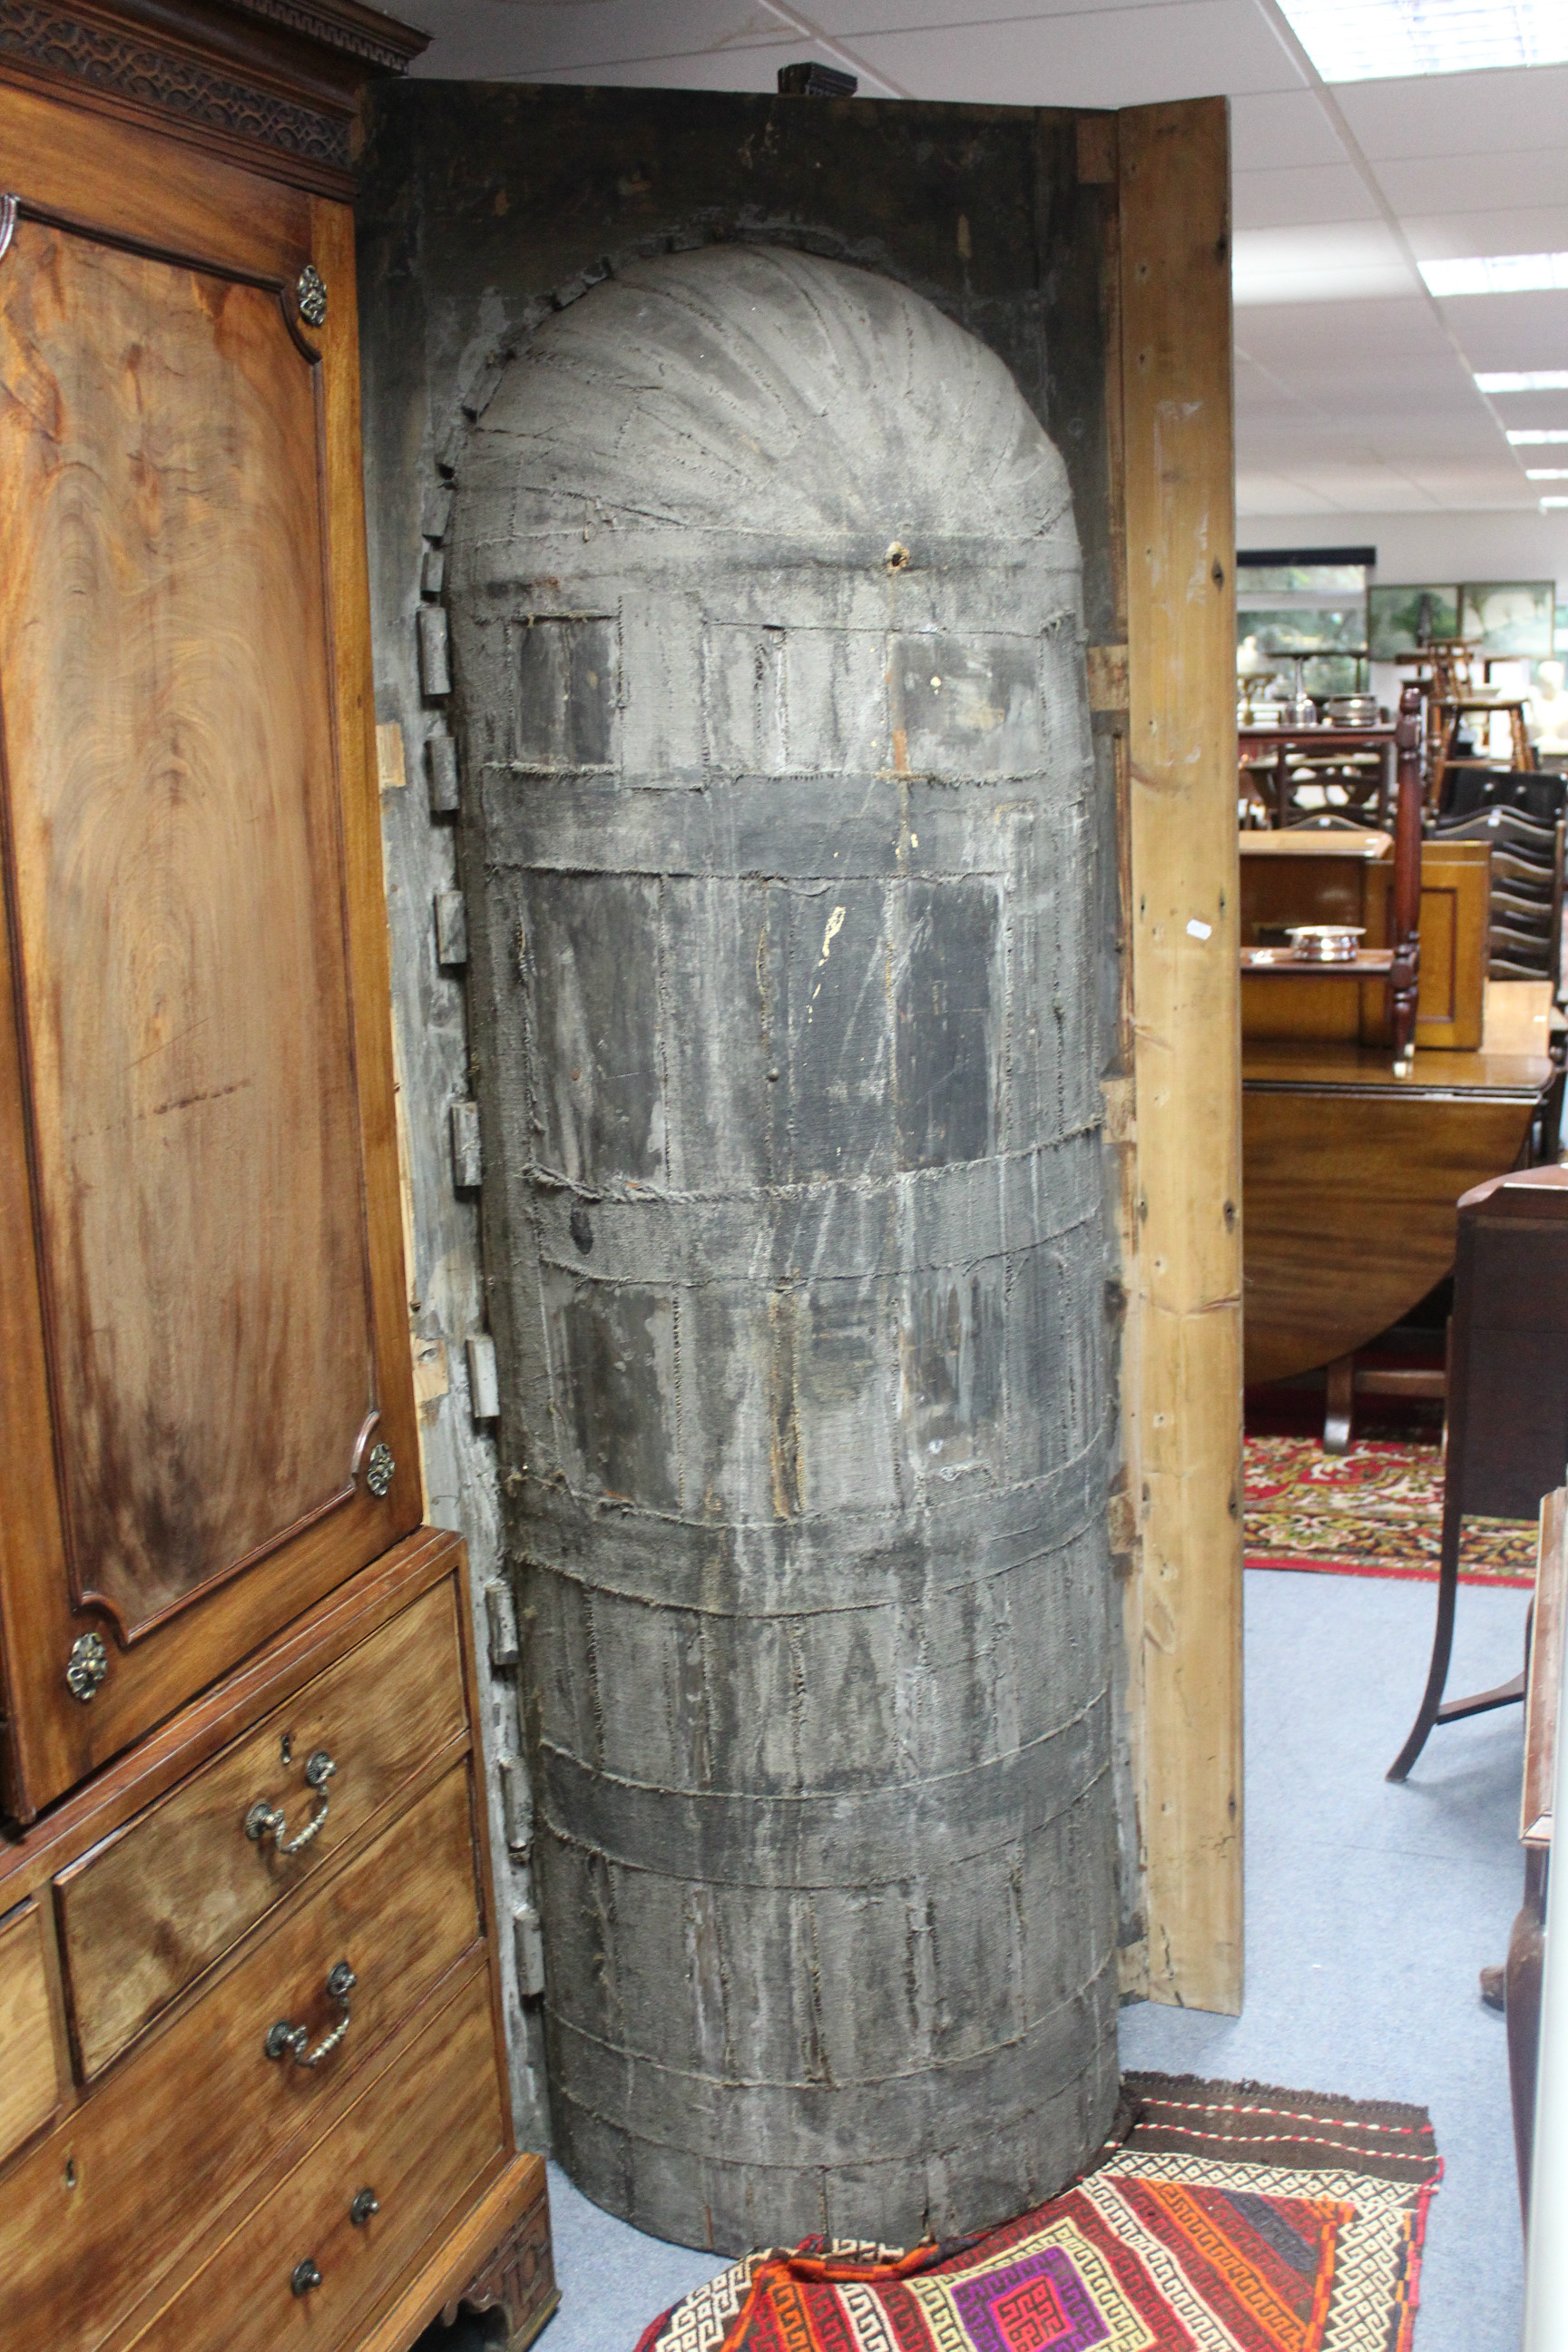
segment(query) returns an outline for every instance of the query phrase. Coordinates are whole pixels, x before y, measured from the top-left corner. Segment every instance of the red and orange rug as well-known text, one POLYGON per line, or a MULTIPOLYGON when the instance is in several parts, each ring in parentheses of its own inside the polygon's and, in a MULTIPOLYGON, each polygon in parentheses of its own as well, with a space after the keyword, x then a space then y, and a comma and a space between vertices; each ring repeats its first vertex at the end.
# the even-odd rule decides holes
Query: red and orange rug
MULTIPOLYGON (((1245 1546, 1247 1567, 1436 1581, 1438 1570, 1443 1503, 1442 1452, 1438 1444, 1359 1439, 1343 1457, 1326 1454, 1316 1436, 1248 1435, 1246 1441, 1245 1546)), ((1461 1581, 1523 1588, 1534 1585, 1537 1524, 1467 1517, 1461 1536, 1461 1581)))
POLYGON ((1128 2076, 1117 2130, 1097 2167, 1047 2203, 976 2238, 901 2252, 878 2245, 822 2240, 752 2255, 704 2284, 646 2331, 637 2352, 1410 2352, 1427 2205, 1442 2172, 1426 2111, 1182 2077, 1128 2076))

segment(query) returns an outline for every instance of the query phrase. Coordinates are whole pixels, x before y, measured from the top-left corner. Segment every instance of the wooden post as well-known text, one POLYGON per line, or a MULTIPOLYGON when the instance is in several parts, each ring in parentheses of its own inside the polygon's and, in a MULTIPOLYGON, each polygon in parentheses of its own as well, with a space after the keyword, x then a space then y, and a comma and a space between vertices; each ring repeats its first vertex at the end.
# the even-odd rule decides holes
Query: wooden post
POLYGON ((1410 1074, 1418 990, 1421 859, 1422 782, 1420 766, 1421 695, 1418 686, 1408 683, 1403 688, 1395 738, 1397 749, 1397 794, 1392 920, 1394 956, 1389 982, 1395 1074, 1410 1074))
POLYGON ((1227 111, 1224 100, 1136 108, 1120 114, 1121 290, 1130 684, 1131 834, 1139 1245, 1129 1276, 1135 1291, 1142 1656, 1132 1667, 1132 1729, 1142 1818, 1150 1995, 1175 2003, 1236 2012, 1242 1992, 1240 1092, 1235 688, 1234 523, 1227 111))

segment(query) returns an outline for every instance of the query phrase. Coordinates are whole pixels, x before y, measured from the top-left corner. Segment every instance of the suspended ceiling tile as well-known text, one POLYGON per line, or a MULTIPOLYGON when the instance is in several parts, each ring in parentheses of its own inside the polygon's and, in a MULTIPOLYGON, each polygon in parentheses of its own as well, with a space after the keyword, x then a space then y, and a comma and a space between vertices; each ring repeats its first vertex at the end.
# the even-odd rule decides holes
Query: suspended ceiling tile
POLYGON ((1568 250, 1568 202, 1533 208, 1405 215, 1401 222, 1418 259, 1481 257, 1568 250))
POLYGON ((1568 367, 1568 289, 1450 299, 1440 303, 1441 314, 1471 366, 1476 372, 1557 370, 1568 367))
POLYGON ((1292 226, 1268 229, 1238 229, 1234 239, 1233 295, 1237 307, 1350 302, 1409 295, 1416 280, 1394 236, 1381 220, 1292 226))
POLYGON ((1360 173, 1347 163, 1330 165, 1233 172, 1232 197, 1234 226, 1239 231, 1311 224, 1366 221, 1380 218, 1379 211, 1360 173))
POLYGON ((1568 138, 1555 147, 1494 149, 1483 153, 1452 153, 1379 162, 1376 177, 1392 205, 1405 217, 1485 214, 1513 209, 1525 210, 1568 204, 1568 138))
POLYGON ((1174 0, 1174 5, 1119 5, 1073 15, 970 25, 961 31, 916 31, 858 38, 856 51, 915 95, 930 99, 1089 107, 1115 107, 1240 91, 1279 89, 1300 79, 1268 22, 1249 0, 1174 0))
POLYGON ((1568 117, 1568 67, 1544 67, 1462 75, 1443 75, 1336 86, 1333 94, 1363 151, 1372 160, 1505 153, 1511 148, 1560 146, 1568 117))
POLYGON ((1244 517, 1333 511, 1331 503, 1289 475, 1245 470, 1238 467, 1236 484, 1236 500, 1238 520, 1244 517))
POLYGON ((1452 349, 1428 300, 1408 277, 1399 297, 1380 304, 1373 320, 1355 303, 1299 305, 1284 299, 1250 305, 1236 325, 1237 341, 1260 361, 1272 366, 1295 359, 1333 370, 1384 359, 1458 367, 1452 349))
POLYGON ((1138 7, 1169 7, 1173 0, 814 0, 805 12, 812 23, 835 38, 854 39, 864 36, 949 26, 964 27, 980 21, 1003 21, 1102 13, 1105 5, 1121 13, 1138 7))
MULTIPOLYGON (((1233 168, 1237 171, 1288 170, 1344 163, 1347 153, 1319 96, 1308 88, 1280 88, 1268 93, 1234 95, 1231 112, 1233 168)), ((1293 67, 1280 83, 1296 79, 1293 67)))
MULTIPOLYGON (((414 68, 420 73, 455 79, 535 79, 566 73, 586 81, 598 80, 600 66, 651 58, 679 58, 747 41, 779 42, 780 20, 761 0, 684 0, 678 16, 659 0, 584 0, 584 5, 530 5, 530 0, 420 0, 419 21, 432 35, 431 46, 414 68)), ((799 49, 799 37, 790 36, 792 56, 799 49)), ((684 72, 665 79, 684 82, 684 72)))

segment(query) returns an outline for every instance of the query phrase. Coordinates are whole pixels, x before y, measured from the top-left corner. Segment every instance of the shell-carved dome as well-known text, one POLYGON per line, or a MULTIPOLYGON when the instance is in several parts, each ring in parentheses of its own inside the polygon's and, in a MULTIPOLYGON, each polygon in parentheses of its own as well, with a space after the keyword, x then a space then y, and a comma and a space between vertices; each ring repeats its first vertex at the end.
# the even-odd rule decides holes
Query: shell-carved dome
POLYGON ((466 488, 480 474, 507 484, 513 538, 610 521, 632 532, 644 526, 773 532, 793 540, 868 538, 879 557, 894 536, 1037 541, 1059 537, 1064 562, 1078 557, 1064 465, 1002 361, 917 294, 872 272, 778 247, 727 245, 639 262, 547 321, 504 375, 463 468, 466 488))

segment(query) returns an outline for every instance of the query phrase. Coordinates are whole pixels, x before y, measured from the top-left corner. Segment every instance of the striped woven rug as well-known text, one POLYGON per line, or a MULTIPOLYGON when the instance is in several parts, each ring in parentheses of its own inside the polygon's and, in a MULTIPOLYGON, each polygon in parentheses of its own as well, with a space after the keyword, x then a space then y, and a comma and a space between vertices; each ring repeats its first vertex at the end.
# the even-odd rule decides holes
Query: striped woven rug
POLYGON ((1116 2127, 1096 2165, 1064 2193, 999 2228, 949 2245, 924 2244, 910 2252, 848 2241, 812 2240, 795 2251, 758 2252, 703 2285, 646 2330, 637 2352, 1410 2352, 1427 2208, 1442 2171, 1426 2110, 1184 2077, 1128 2076, 1116 2127))
MULTIPOLYGON (((1384 1439, 1358 1440, 1344 1456, 1327 1455, 1317 1437, 1249 1434, 1246 1440, 1245 1549, 1247 1567, 1436 1581, 1438 1570, 1443 1501, 1442 1454, 1439 1445, 1384 1439)), ((1467 1517, 1461 1536, 1460 1575, 1464 1582, 1529 1587, 1534 1582, 1537 1540, 1536 1523, 1467 1517)))

